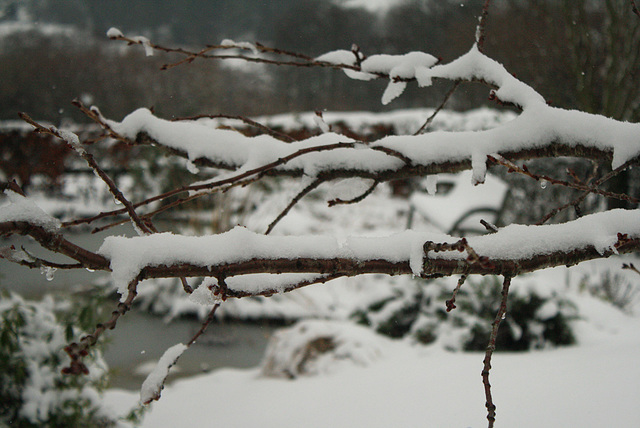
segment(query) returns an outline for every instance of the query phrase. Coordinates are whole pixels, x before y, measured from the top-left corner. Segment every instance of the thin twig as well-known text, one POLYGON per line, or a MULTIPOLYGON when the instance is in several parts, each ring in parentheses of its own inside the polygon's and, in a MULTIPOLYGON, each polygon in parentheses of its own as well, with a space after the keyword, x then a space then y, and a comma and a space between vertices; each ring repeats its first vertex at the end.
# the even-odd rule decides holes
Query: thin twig
MULTIPOLYGON (((245 180, 240 180, 224 187, 216 188, 205 191, 196 192, 188 196, 177 199, 145 214, 140 217, 149 222, 154 216, 183 204, 205 196, 220 192, 226 192, 234 187, 245 186, 260 179, 262 175, 258 175, 245 180)), ((67 227, 79 224, 92 222, 98 218, 103 218, 111 215, 108 213, 102 213, 95 217, 82 219, 62 224, 63 227, 67 227)), ((126 223, 129 220, 121 220, 99 227, 94 228, 91 232, 93 234, 98 233, 116 226, 126 223)))
POLYGON ((371 194, 375 190, 380 181, 374 180, 373 184, 364 192, 360 195, 354 198, 347 200, 343 200, 338 198, 328 201, 328 206, 331 207, 337 205, 342 205, 359 203, 371 194))
POLYGON ((430 116, 425 122, 413 135, 418 135, 426 131, 431 124, 434 120, 438 113, 443 109, 445 105, 458 87, 462 82, 461 80, 456 80, 443 99, 441 103, 430 116))
POLYGON ((628 269, 633 271, 640 275, 640 271, 631 263, 627 264, 626 263, 621 267, 624 269, 628 269))
POLYGON ((299 192, 285 208, 272 222, 268 227, 264 235, 268 235, 279 222, 283 218, 287 215, 290 210, 306 195, 313 190, 319 186, 325 180, 317 178, 311 183, 299 192))
MULTIPOLYGON (((330 144, 303 148, 272 162, 224 179, 201 184, 186 186, 148 198, 133 205, 136 208, 186 192, 194 192, 213 189, 217 187, 232 185, 248 178, 262 176, 268 172, 298 157, 311 153, 334 150, 344 148, 353 148, 356 144, 352 142, 340 142, 330 144)), ((63 224, 63 226, 73 226, 81 224, 87 224, 102 218, 126 213, 126 209, 120 209, 101 213, 95 216, 63 224)))
MULTIPOLYGON (((631 166, 637 164, 639 161, 637 157, 626 162, 622 165, 606 174, 591 185, 591 182, 596 173, 595 168, 591 175, 585 183, 588 186, 595 188, 603 184, 607 181, 616 176, 631 166)), ((552 210, 539 221, 535 224, 540 225, 545 223, 550 219, 560 212, 572 206, 577 207, 589 194, 594 193, 590 190, 585 191, 573 200, 558 207, 552 210)))
POLYGON ((500 306, 492 325, 492 329, 488 345, 486 349, 483 365, 482 375, 486 400, 488 427, 492 428, 494 425, 496 414, 496 407, 493 401, 491 390, 491 386, 489 380, 489 376, 491 368, 491 359, 496 347, 496 341, 499 328, 501 321, 506 315, 508 294, 511 281, 511 277, 505 275, 502 290, 502 297, 500 306))
POLYGON ((640 17, 640 12, 634 0, 631 0, 632 12, 635 14, 639 17, 640 17))
POLYGON ((126 299, 118 304, 117 309, 112 312, 111 318, 107 321, 97 325, 93 333, 87 335, 81 338, 79 343, 74 342, 66 346, 64 349, 71 359, 70 365, 61 371, 65 374, 72 374, 76 375, 89 373, 88 369, 82 359, 87 356, 91 347, 96 343, 101 336, 107 329, 111 330, 115 328, 119 318, 128 312, 131 308, 134 300, 137 295, 137 286, 141 278, 137 277, 128 284, 128 294, 126 299))
MULTIPOLYGON (((526 166, 521 167, 499 155, 488 155, 487 159, 495 163, 507 167, 510 173, 515 172, 530 177, 537 181, 544 181, 554 185, 559 185, 570 188, 600 195, 609 198, 618 199, 630 202, 636 204, 640 203, 640 199, 635 198, 625 194, 620 194, 603 190, 597 187, 600 183, 597 182, 593 185, 589 185, 582 183, 571 182, 554 178, 546 175, 536 174, 532 173, 526 166)), ((636 158, 633 162, 637 162, 636 158)))
POLYGON ((205 332, 207 328, 214 319, 216 311, 221 304, 218 302, 213 305, 213 306, 207 317, 201 325, 200 329, 198 331, 190 340, 187 344, 187 348, 194 344, 201 335, 205 332))
MULTIPOLYGON (((181 65, 190 63, 199 58, 204 59, 224 60, 227 59, 238 59, 250 62, 276 65, 280 65, 302 67, 321 67, 347 70, 362 71, 360 65, 338 64, 323 61, 319 61, 309 56, 280 49, 268 47, 261 44, 254 44, 255 48, 260 52, 274 55, 277 57, 292 57, 297 60, 282 60, 236 54, 215 54, 209 53, 218 50, 230 50, 238 49, 248 51, 250 49, 235 45, 210 45, 198 51, 191 51, 181 48, 173 48, 160 45, 153 43, 148 40, 139 38, 130 38, 121 35, 110 37, 113 40, 117 40, 126 42, 130 45, 141 45, 154 50, 182 55, 185 57, 173 63, 164 64, 161 69, 166 70, 181 65)), ((388 74, 379 72, 367 72, 381 78, 389 78, 388 74)), ((412 79, 398 79, 401 80, 414 80, 412 79)))
POLYGON ((490 3, 490 0, 486 0, 483 6, 482 11, 476 31, 476 43, 479 51, 482 52, 484 51, 484 46, 486 27, 486 22, 488 15, 490 3))
POLYGON ((401 160, 407 165, 411 166, 413 163, 412 159, 408 157, 400 152, 394 149, 389 148, 384 146, 369 146, 372 150, 379 151, 384 153, 390 156, 395 157, 401 160))
POLYGON ((189 284, 185 277, 181 277, 180 280, 184 290, 187 294, 189 294, 193 293, 194 290, 193 289, 189 284))
POLYGON ((0 182, 0 192, 4 192, 5 190, 9 190, 22 196, 26 196, 24 192, 20 187, 15 180, 11 180, 13 181, 5 182, 0 182))
POLYGON ((219 118, 240 120, 248 125, 255 127, 277 139, 288 142, 294 142, 298 140, 284 133, 275 130, 265 125, 244 116, 218 114, 210 115, 202 114, 200 115, 185 117, 175 118, 171 121, 190 121, 206 118, 215 119, 219 118))
POLYGON ((260 290, 258 293, 248 291, 241 289, 236 290, 232 289, 227 289, 226 296, 232 298, 252 297, 259 296, 271 297, 275 294, 280 294, 291 291, 314 284, 325 283, 331 280, 346 276, 349 274, 338 272, 338 273, 326 274, 322 274, 314 278, 302 281, 291 283, 284 286, 279 286, 276 288, 260 290))
MULTIPOLYGON (((80 100, 76 99, 71 103, 78 108, 87 116, 93 120, 106 131, 109 136, 115 139, 131 143, 128 139, 114 131, 110 125, 105 121, 99 111, 94 108, 87 108, 80 100)), ((119 199, 124 204, 129 214, 135 225, 139 228, 141 232, 146 234, 157 233, 158 231, 153 224, 150 218, 145 218, 144 220, 137 215, 133 206, 121 193, 123 199, 119 199)), ((185 277, 181 277, 180 280, 186 293, 191 294, 193 290, 185 277)), ((96 171, 101 178, 106 182, 111 191, 111 186, 100 173, 96 171)), ((114 188, 119 191, 115 185, 115 183, 113 183, 114 188)), ((98 167, 97 162, 94 166, 98 167)))
POLYGON ((450 299, 445 302, 446 304, 446 311, 449 312, 454 309, 456 308, 455 301, 458 293, 461 287, 467 279, 467 275, 462 275, 459 279, 450 299))
POLYGON ((582 193, 582 194, 573 200, 553 209, 549 212, 540 220, 535 225, 541 225, 545 223, 560 212, 568 208, 573 206, 575 207, 583 201, 591 192, 587 191, 582 193))
POLYGON ((480 222, 487 230, 490 233, 495 233, 499 231, 498 227, 495 225, 483 219, 481 219, 480 222))
POLYGON ((74 99, 71 104, 76 107, 89 118, 101 127, 106 132, 108 136, 116 140, 124 142, 133 146, 134 142, 122 135, 116 132, 105 120, 97 108, 95 107, 88 108, 78 99, 74 99))
POLYGON ((154 232, 153 226, 145 224, 140 218, 136 212, 134 207, 130 201, 126 198, 114 182, 98 164, 93 156, 82 147, 78 146, 72 142, 55 127, 47 128, 35 121, 25 113, 18 113, 23 120, 36 128, 37 132, 45 133, 57 137, 63 141, 73 149, 86 161, 89 166, 103 181, 107 185, 110 192, 116 200, 123 204, 131 220, 140 231, 147 234, 154 232))

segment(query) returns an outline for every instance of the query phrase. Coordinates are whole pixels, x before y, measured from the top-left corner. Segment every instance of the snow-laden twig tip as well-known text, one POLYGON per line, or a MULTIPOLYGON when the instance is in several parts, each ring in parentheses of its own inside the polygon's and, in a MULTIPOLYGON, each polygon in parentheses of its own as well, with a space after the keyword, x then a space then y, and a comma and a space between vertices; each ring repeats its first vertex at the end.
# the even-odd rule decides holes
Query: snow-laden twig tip
POLYGON ((178 359, 187 348, 187 346, 181 343, 179 343, 167 349, 159 360, 154 369, 146 378, 142 385, 140 393, 140 402, 145 405, 160 398, 162 389, 164 388, 164 383, 171 367, 175 364, 178 359))
POLYGON ((110 27, 106 33, 106 34, 108 38, 113 39, 120 37, 124 37, 122 32, 117 28, 114 27, 110 27))

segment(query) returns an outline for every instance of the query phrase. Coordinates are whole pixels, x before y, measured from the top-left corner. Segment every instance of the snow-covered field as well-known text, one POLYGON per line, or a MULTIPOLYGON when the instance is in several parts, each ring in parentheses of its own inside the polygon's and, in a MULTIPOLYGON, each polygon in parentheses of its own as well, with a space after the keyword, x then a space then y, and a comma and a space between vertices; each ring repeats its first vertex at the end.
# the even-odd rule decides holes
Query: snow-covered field
MULTIPOLYGON (((395 341, 377 336, 374 343, 381 352, 378 358, 366 364, 341 362, 314 376, 301 376, 294 380, 264 377, 259 369, 224 369, 167 385, 159 402, 152 405, 143 422, 142 427, 176 427, 199 426, 254 427, 486 427, 485 400, 481 376, 483 353, 449 353, 438 346, 418 346, 403 340, 395 341)), ((579 343, 575 346, 522 353, 495 353, 492 363, 491 381, 494 400, 497 406, 497 427, 640 427, 640 363, 640 318, 628 315, 593 297, 571 290, 582 319, 573 322, 579 343)), ((139 394, 120 390, 108 390, 105 401, 122 414, 137 404, 139 394)), ((542 281, 566 281, 567 269, 557 268, 533 278, 542 281)), ((592 268, 587 266, 581 269, 586 273, 592 268)), ((514 288, 520 284, 514 279, 514 288)))
MULTIPOLYGON (((152 404, 142 423, 143 427, 221 426, 230 427, 479 427, 486 426, 485 399, 481 376, 483 352, 446 352, 441 345, 421 346, 406 340, 392 340, 368 331, 361 333, 365 349, 374 349, 377 357, 339 360, 320 367, 317 373, 290 379, 266 377, 260 369, 224 369, 167 384, 158 403, 152 404)), ((497 407, 497 426, 512 427, 640 427, 640 408, 637 403, 640 392, 640 317, 622 311, 580 289, 579 282, 586 277, 593 278, 606 269, 619 269, 622 263, 633 258, 589 262, 571 269, 557 268, 514 279, 512 287, 551 287, 563 291, 577 306, 579 319, 572 322, 578 343, 573 346, 520 353, 497 352, 493 356, 491 378, 493 396, 497 407)), ((105 400, 118 413, 122 414, 138 404, 139 394, 131 391, 108 390, 105 400)), ((353 329, 352 322, 326 321, 335 328, 353 329)))

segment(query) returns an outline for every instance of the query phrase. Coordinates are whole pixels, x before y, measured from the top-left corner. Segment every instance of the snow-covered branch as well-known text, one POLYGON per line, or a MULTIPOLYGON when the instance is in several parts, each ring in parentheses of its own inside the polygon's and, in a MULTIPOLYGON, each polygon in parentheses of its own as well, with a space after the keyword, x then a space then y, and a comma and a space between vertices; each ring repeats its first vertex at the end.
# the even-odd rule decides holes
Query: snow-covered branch
POLYGON ((549 107, 545 105, 528 109, 515 119, 497 128, 476 132, 437 132, 415 136, 390 136, 366 145, 357 143, 352 147, 353 140, 341 135, 329 133, 292 143, 286 143, 265 135, 257 137, 246 137, 234 131, 211 128, 201 123, 171 122, 158 118, 145 109, 139 110, 126 117, 122 122, 113 124, 114 129, 131 139, 168 148, 199 165, 245 172, 254 169, 271 175, 314 176, 329 179, 355 177, 372 178, 384 181, 407 177, 458 171, 473 168, 475 181, 482 183, 488 155, 497 154, 510 160, 565 156, 610 160, 615 168, 640 154, 640 125, 617 121, 592 114, 549 107), (411 163, 404 162, 397 157, 386 154, 375 148, 390 149, 409 159, 411 163), (277 162, 302 150, 309 151, 284 163, 277 162), (273 168, 258 168, 273 163, 273 168))
MULTIPOLYGON (((435 77, 453 80, 482 81, 496 88, 492 95, 503 102, 520 106, 523 112, 512 121, 493 129, 477 132, 437 132, 414 136, 389 136, 369 144, 318 153, 309 153, 269 169, 268 173, 295 176, 307 175, 325 178, 365 177, 386 180, 473 168, 475 182, 482 182, 489 154, 498 154, 511 160, 563 156, 610 160, 615 168, 640 154, 640 125, 615 120, 587 113, 548 106, 542 96, 507 72, 500 64, 484 55, 475 46, 468 53, 448 64, 428 65, 402 58, 385 58, 377 62, 375 68, 388 70, 394 83, 393 76, 413 76, 421 86, 429 86, 435 77), (404 161, 395 156, 385 155, 381 150, 392 150, 403 157, 404 161)), ((210 128, 205 122, 173 122, 160 119, 144 108, 132 113, 121 122, 110 122, 110 126, 117 132, 131 140, 165 147, 199 165, 227 169, 244 171, 272 163, 303 149, 307 149, 354 141, 341 135, 328 133, 299 142, 287 143, 266 135, 255 137, 246 137, 234 131, 210 128)), ((329 59, 346 56, 346 50, 344 55, 327 54, 329 59)), ((361 66, 367 71, 366 61, 361 66)))
MULTIPOLYGON (((512 224, 501 228, 485 222, 491 233, 462 239, 441 233, 410 230, 384 237, 309 235, 273 236, 268 233, 303 197, 328 181, 347 178, 364 178, 368 185, 348 198, 336 197, 328 205, 357 203, 372 193, 380 183, 398 179, 472 170, 472 184, 484 183, 488 167, 496 164, 535 180, 543 180, 583 192, 574 205, 591 193, 637 203, 636 197, 599 188, 610 178, 640 161, 640 123, 621 122, 599 115, 551 107, 540 94, 483 53, 484 26, 489 4, 486 0, 475 43, 467 53, 445 65, 428 53, 412 52, 402 55, 365 55, 358 49, 332 51, 315 58, 258 44, 238 43, 229 40, 197 51, 159 46, 144 37, 126 37, 114 27, 107 32, 110 38, 142 46, 148 56, 158 51, 181 55, 182 59, 165 67, 172 67, 201 59, 242 59, 253 62, 308 67, 330 67, 342 70, 352 79, 388 79, 388 85, 381 99, 385 105, 401 95, 411 81, 428 88, 436 78, 453 81, 454 89, 463 82, 481 82, 490 88, 490 99, 518 108, 519 114, 510 121, 482 131, 434 132, 419 134, 433 120, 431 116, 417 135, 387 136, 368 143, 333 132, 319 113, 317 125, 324 133, 298 141, 244 117, 243 121, 265 133, 253 138, 231 129, 219 129, 211 117, 197 116, 190 120, 164 120, 147 109, 138 109, 119 121, 105 119, 97 109, 75 104, 104 129, 104 136, 133 144, 157 146, 189 160, 189 172, 201 167, 215 169, 211 178, 149 195, 139 202, 129 201, 74 133, 44 126, 23 115, 37 130, 57 137, 75 150, 124 208, 61 224, 23 196, 7 189, 9 203, 0 208, 0 236, 29 235, 43 248, 69 257, 74 261, 58 267, 108 271, 122 298, 111 319, 97 326, 95 332, 66 348, 72 360, 69 373, 85 372, 82 358, 106 329, 114 328, 120 316, 129 311, 144 280, 155 278, 181 278, 185 292, 215 309, 226 299, 254 296, 269 296, 342 277, 366 274, 411 275, 424 278, 463 275, 448 306, 454 307, 455 294, 469 274, 505 276, 505 290, 492 335, 493 344, 506 304, 506 293, 512 276, 557 266, 570 266, 593 259, 640 251, 640 210, 612 210, 589 215, 562 224, 529 226, 512 224), (262 235, 239 225, 228 232, 204 236, 189 236, 157 232, 150 217, 207 193, 251 184, 267 175, 304 180, 295 196, 262 235), (87 223, 117 214, 126 214, 141 237, 108 236, 96 253, 71 243, 62 233, 63 226, 87 223), (612 172, 599 178, 594 176, 584 181, 574 174, 572 182, 530 172, 516 161, 564 156, 609 162, 612 172), (205 277, 205 281, 195 290, 185 282, 190 277, 205 277), (164 205, 143 215, 136 210, 159 201, 164 205)), ((143 403, 157 398, 169 368, 191 343, 170 348, 142 389, 143 403)), ((12 246, 0 249, 0 257, 34 268, 56 266, 12 246)), ((487 387, 490 354, 487 350, 485 383, 487 387)), ((436 191, 433 179, 427 187, 436 191)))
MULTIPOLYGON (((114 282, 124 291, 127 284, 134 278, 197 276, 225 277, 261 273, 309 273, 351 276, 368 273, 399 274, 411 274, 419 276, 448 276, 456 274, 490 274, 514 276, 523 273, 560 265, 573 265, 590 259, 607 257, 614 254, 638 251, 640 242, 640 211, 616 210, 587 216, 566 224, 538 226, 510 225, 493 234, 469 238, 468 243, 480 257, 487 259, 489 263, 476 263, 458 252, 424 252, 425 242, 454 243, 456 238, 410 231, 383 238, 365 238, 351 237, 342 242, 327 236, 267 236, 254 233, 239 227, 220 235, 193 237, 166 233, 134 238, 108 237, 98 252, 109 259, 114 282)), ((281 289, 273 289, 270 284, 265 289, 255 284, 248 288, 228 288, 228 297, 272 294, 298 287, 283 283, 281 289)))
POLYGON ((229 277, 261 273, 303 273, 321 275, 316 279, 302 278, 290 283, 285 280, 276 286, 268 282, 250 285, 247 281, 229 284, 226 297, 244 297, 254 295, 268 295, 291 290, 303 285, 320 282, 336 277, 375 273, 394 275, 407 274, 428 277, 462 274, 489 274, 514 276, 519 274, 561 265, 573 265, 591 259, 608 257, 614 254, 633 252, 640 250, 640 211, 614 210, 587 216, 565 224, 537 226, 510 225, 492 234, 468 238, 468 245, 487 263, 478 263, 464 255, 453 251, 443 252, 425 251, 426 243, 455 243, 457 238, 444 235, 410 231, 379 238, 350 237, 342 241, 326 236, 264 236, 239 227, 223 234, 197 237, 162 233, 132 238, 108 236, 97 254, 83 249, 66 240, 56 231, 24 221, 6 221, 0 224, 1 235, 28 234, 46 248, 68 256, 81 263, 80 267, 112 271, 112 278, 124 295, 131 280, 166 277, 229 277))

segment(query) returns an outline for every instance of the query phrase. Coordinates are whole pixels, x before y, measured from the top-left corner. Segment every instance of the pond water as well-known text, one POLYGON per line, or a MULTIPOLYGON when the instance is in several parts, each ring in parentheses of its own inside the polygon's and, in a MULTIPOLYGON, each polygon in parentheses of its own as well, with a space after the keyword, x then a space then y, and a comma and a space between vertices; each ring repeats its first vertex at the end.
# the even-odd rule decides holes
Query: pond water
MULTIPOLYGON (((108 342, 105 352, 105 359, 112 373, 110 386, 128 389, 139 389, 148 372, 167 348, 178 343, 187 343, 200 328, 200 322, 192 319, 179 319, 166 323, 162 317, 154 316, 135 309, 119 319, 116 329, 105 333, 108 342)), ((195 344, 183 354, 167 379, 167 383, 185 376, 190 376, 223 367, 247 368, 257 366, 262 358, 267 342, 275 327, 269 324, 216 322, 211 324, 195 344)), ((78 270, 66 271, 58 270, 49 282, 40 271, 28 268, 0 259, 0 287, 19 294, 28 299, 40 300, 46 293, 59 297, 71 293, 90 289, 97 284, 107 284, 108 274, 78 270)), ((42 249, 29 238, 13 237, 9 239, 0 239, 0 247, 15 245, 18 249, 22 244, 31 254, 60 262, 69 260, 42 249)), ((98 249, 107 233, 101 234, 80 233, 67 239, 94 252, 98 249)), ((121 227, 114 234, 130 234, 130 228, 121 227)))
MULTIPOLYGON (((139 389, 146 376, 167 348, 180 342, 187 343, 200 327, 200 323, 192 320, 181 319, 166 323, 161 318, 137 311, 133 311, 121 318, 116 329, 107 333, 110 338, 104 357, 112 371, 111 386, 128 389, 139 389)), ((167 383, 180 378, 207 372, 217 368, 228 367, 245 368, 257 366, 261 360, 269 338, 274 330, 274 326, 257 324, 216 322, 211 324, 199 340, 183 354, 167 379, 167 383)))

